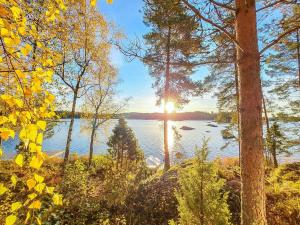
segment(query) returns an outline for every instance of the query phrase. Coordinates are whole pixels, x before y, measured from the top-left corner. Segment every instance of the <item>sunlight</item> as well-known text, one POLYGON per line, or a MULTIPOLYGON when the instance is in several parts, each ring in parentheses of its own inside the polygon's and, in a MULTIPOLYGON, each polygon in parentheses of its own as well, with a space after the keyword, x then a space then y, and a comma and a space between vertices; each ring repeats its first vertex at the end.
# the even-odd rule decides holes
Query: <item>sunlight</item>
POLYGON ((173 102, 167 102, 165 106, 166 108, 167 113, 171 113, 174 112, 175 107, 173 102))

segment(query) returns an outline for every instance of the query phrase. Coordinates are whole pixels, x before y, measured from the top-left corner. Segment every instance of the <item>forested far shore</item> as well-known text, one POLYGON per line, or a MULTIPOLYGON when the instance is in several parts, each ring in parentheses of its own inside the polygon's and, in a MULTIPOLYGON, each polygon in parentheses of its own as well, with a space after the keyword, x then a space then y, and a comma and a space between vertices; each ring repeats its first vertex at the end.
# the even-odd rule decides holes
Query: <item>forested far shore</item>
MULTIPOLYGON (((173 121, 190 120, 213 120, 220 123, 229 123, 235 121, 235 113, 229 112, 208 112, 197 111, 193 112, 186 112, 170 113, 167 115, 169 120, 173 121)), ((98 115, 103 118, 105 117, 109 118, 116 119, 123 117, 126 119, 145 120, 164 120, 164 113, 155 112, 151 113, 130 112, 126 113, 122 113, 111 116, 112 115, 98 115)), ((268 119, 272 121, 275 120, 285 122, 300 122, 300 116, 293 116, 283 113, 279 113, 268 119)), ((59 118, 64 119, 69 119, 71 116, 71 112, 67 111, 57 111, 56 113, 59 118)), ((76 112, 74 117, 78 119, 81 118, 85 118, 84 113, 80 112, 76 112)))

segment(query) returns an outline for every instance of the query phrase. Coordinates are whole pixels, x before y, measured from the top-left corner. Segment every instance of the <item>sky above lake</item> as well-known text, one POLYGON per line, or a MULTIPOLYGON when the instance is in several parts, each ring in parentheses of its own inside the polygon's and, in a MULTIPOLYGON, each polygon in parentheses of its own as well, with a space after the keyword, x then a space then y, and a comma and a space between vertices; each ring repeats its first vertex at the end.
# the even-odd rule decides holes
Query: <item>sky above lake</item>
MULTIPOLYGON (((158 112, 163 111, 161 107, 156 106, 155 90, 152 88, 153 78, 151 78, 148 72, 147 66, 137 59, 130 61, 117 50, 113 49, 111 56, 112 63, 118 68, 121 82, 119 86, 119 96, 124 98, 131 97, 128 107, 126 111, 131 112, 158 112)), ((126 36, 128 40, 133 40, 136 38, 142 39, 143 34, 147 33, 147 28, 143 22, 143 0, 117 0, 111 5, 107 4, 102 0, 97 3, 97 8, 106 19, 113 22, 126 36)), ((184 107, 181 111, 216 111, 216 99, 211 97, 211 93, 204 96, 192 98, 190 103, 184 107)), ((205 68, 201 68, 194 74, 193 78, 197 80, 203 78, 209 71, 205 68)))

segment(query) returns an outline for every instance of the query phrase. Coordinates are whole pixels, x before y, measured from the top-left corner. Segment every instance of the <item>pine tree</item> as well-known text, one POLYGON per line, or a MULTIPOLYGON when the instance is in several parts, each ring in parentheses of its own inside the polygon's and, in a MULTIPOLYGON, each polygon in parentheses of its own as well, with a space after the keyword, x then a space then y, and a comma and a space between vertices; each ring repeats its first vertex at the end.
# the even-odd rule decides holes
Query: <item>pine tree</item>
POLYGON ((176 194, 176 197, 179 203, 178 209, 180 218, 179 219, 179 224, 182 225, 225 225, 229 224, 230 214, 227 202, 227 193, 223 193, 221 189, 224 185, 224 180, 217 177, 217 168, 213 162, 208 162, 207 159, 208 154, 207 141, 205 141, 202 148, 197 153, 197 157, 192 167, 185 168, 180 175, 179 181, 180 187, 176 194))
POLYGON ((117 169, 118 169, 120 165, 121 170, 123 168, 128 169, 128 164, 131 162, 137 161, 143 159, 143 154, 140 149, 136 138, 133 131, 132 130, 127 124, 126 120, 124 118, 120 118, 118 122, 118 123, 113 130, 113 134, 112 135, 107 143, 109 147, 108 153, 112 156, 112 158, 116 160, 116 163, 117 169))
POLYGON ((193 94, 197 86, 190 77, 196 65, 195 61, 202 48, 200 39, 198 33, 198 23, 194 16, 190 16, 180 1, 168 0, 144 0, 145 4, 144 11, 144 23, 150 28, 150 32, 143 37, 146 41, 147 50, 143 62, 149 66, 151 76, 155 79, 153 86, 156 90, 156 94, 158 98, 157 104, 161 104, 163 99, 164 109, 164 141, 165 163, 165 170, 168 170, 170 166, 168 143, 168 122, 166 104, 169 102, 173 102, 179 107, 184 104, 189 102, 188 97, 193 94))
POLYGON ((274 122, 270 128, 267 133, 266 142, 267 147, 271 154, 273 159, 274 167, 278 168, 278 164, 277 155, 284 153, 290 154, 289 153, 288 149, 287 151, 286 139, 284 135, 281 131, 279 126, 277 122, 274 122))

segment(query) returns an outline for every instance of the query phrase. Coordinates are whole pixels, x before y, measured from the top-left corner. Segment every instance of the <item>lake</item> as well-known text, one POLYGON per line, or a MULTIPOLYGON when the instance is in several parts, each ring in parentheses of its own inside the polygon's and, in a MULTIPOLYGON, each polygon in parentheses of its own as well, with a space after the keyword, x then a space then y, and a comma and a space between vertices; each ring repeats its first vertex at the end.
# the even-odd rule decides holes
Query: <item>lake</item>
MULTIPOLYGON (((179 151, 186 157, 193 157, 195 150, 195 146, 201 146, 204 139, 208 139, 208 145, 210 152, 209 159, 213 159, 219 157, 238 157, 238 144, 233 140, 228 141, 223 139, 220 131, 225 128, 228 124, 217 124, 211 121, 198 121, 169 121, 169 146, 171 157, 175 160, 175 153, 179 151), (182 130, 178 128, 185 126, 196 128, 193 130, 182 130), (175 135, 174 126, 181 136, 181 138, 175 135), (217 127, 208 126, 210 124, 216 125, 217 127)), ((134 132, 144 152, 148 165, 158 165, 162 163, 164 158, 163 151, 163 122, 154 120, 127 120, 127 122, 134 132)), ((79 155, 88 155, 90 137, 90 130, 87 128, 89 123, 87 120, 79 119, 75 119, 71 148, 71 153, 76 153, 79 155)), ((44 151, 48 152, 50 155, 64 150, 66 142, 69 122, 69 120, 61 120, 54 128, 54 134, 49 138, 44 140, 43 147, 44 151)), ((97 132, 97 138, 94 149, 95 154, 102 154, 107 153, 107 148, 106 143, 112 132, 113 127, 117 124, 117 120, 111 120, 105 127, 101 127, 97 132)), ((13 156, 17 140, 11 140, 4 143, 4 153, 6 153, 6 159, 13 156)), ((281 157, 280 161, 300 160, 300 154, 298 150, 292 157, 281 157)), ((299 126, 299 123, 292 126, 299 126)))

